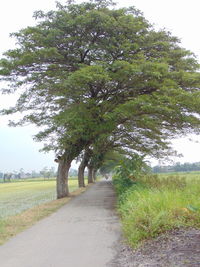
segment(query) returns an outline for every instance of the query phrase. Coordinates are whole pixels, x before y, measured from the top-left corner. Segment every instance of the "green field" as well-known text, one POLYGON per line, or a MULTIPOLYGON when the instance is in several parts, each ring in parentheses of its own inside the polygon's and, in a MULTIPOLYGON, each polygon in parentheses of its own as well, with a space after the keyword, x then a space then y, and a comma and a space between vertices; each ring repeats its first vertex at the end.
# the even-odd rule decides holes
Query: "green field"
POLYGON ((176 176, 188 178, 190 179, 191 178, 196 178, 200 179, 200 171, 194 171, 190 172, 177 172, 161 173, 157 174, 158 176, 163 177, 172 176, 176 176))
MULTIPOLYGON (((18 182, 4 183, 0 183, 0 220, 5 218, 11 216, 18 214, 28 209, 33 207, 50 201, 56 199, 56 180, 44 180, 36 179, 38 180, 33 180, 18 182)), ((77 180, 69 180, 70 187, 70 191, 73 191, 77 189, 77 180)))

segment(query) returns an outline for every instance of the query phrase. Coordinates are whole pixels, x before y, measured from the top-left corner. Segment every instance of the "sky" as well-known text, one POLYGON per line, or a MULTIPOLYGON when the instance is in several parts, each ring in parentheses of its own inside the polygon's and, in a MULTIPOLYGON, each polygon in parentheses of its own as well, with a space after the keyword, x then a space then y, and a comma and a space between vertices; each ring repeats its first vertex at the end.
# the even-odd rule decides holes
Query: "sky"
MULTIPOLYGON (((168 30, 181 39, 182 46, 194 52, 200 60, 200 39, 199 30, 200 22, 199 20, 200 0, 161 0, 117 0, 118 6, 134 6, 142 11, 147 19, 154 24, 157 29, 162 28, 168 30)), ((25 171, 40 170, 45 166, 50 167, 55 166, 53 153, 46 154, 39 152, 43 145, 37 143, 32 140, 32 136, 39 130, 32 125, 24 127, 11 128, 7 126, 8 120, 13 118, 5 117, 0 117, 0 171, 9 171, 18 170, 22 167, 25 171)), ((35 22, 32 15, 35 10, 42 10, 47 11, 55 8, 55 1, 53 0, 3 0, 0 5, 0 34, 1 38, 0 45, 0 55, 8 49, 16 47, 13 38, 9 38, 9 34, 27 26, 34 25, 35 22)), ((200 137, 196 136, 188 136, 188 137, 173 141, 173 146, 178 152, 183 154, 183 158, 172 160, 183 162, 195 162, 200 161, 200 137)), ((8 107, 14 105, 17 96, 8 95, 10 96, 0 95, 0 108, 8 107)), ((62 4, 66 1, 60 1, 62 4)))

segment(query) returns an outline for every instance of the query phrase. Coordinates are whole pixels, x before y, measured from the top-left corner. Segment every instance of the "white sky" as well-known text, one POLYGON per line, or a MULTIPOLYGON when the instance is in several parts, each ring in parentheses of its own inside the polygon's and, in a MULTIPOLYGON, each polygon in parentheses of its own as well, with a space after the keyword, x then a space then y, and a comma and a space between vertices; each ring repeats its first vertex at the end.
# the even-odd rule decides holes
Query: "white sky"
MULTIPOLYGON (((151 0, 118 0, 118 6, 128 6, 133 5, 144 12, 145 17, 158 28, 164 28, 164 27, 182 40, 182 46, 194 52, 200 59, 200 37, 199 30, 200 24, 199 20, 200 0, 151 0)), ((43 146, 32 141, 32 135, 38 131, 33 126, 18 128, 11 128, 6 126, 8 118, 0 117, 0 171, 6 171, 19 170, 21 167, 28 171, 35 169, 41 169, 45 166, 54 166, 54 157, 53 153, 45 154, 37 152, 43 146)), ((40 9, 46 10, 54 9, 55 5, 55 0, 2 0, 0 6, 0 34, 1 38, 0 45, 0 54, 10 48, 14 48, 14 40, 9 37, 9 33, 17 31, 29 25, 34 25, 34 21, 32 18, 33 11, 40 9)), ((178 140, 174 142, 174 147, 185 156, 179 161, 186 162, 200 161, 200 144, 191 141, 187 138, 178 140)), ((11 96, 0 96, 0 107, 6 107, 12 105, 15 101, 15 97, 11 96)), ((196 141, 200 141, 200 137, 192 136, 196 141)), ((62 4, 66 1, 60 1, 62 4)))

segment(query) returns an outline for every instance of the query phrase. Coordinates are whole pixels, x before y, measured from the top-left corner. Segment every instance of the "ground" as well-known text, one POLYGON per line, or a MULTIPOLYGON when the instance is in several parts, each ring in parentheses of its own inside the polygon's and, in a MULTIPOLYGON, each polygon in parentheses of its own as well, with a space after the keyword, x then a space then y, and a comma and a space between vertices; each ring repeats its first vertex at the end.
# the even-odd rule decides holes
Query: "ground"
POLYGON ((109 266, 111 261, 116 257, 116 247, 121 235, 119 220, 115 212, 115 194, 110 181, 100 181, 91 187, 84 193, 72 199, 69 203, 47 218, 43 219, 32 227, 16 236, 0 247, 0 266, 3 267, 81 267, 98 267, 109 266))
POLYGON ((148 241, 143 244, 144 245, 134 251, 126 245, 120 245, 118 254, 116 258, 113 262, 113 267, 164 267, 200 267, 200 230, 194 229, 177 229, 161 235, 153 240, 148 241))
POLYGON ((200 266, 200 230, 194 229, 179 229, 163 234, 156 239, 145 242, 143 246, 134 251, 126 245, 122 235, 118 216, 115 211, 115 194, 112 186, 111 181, 101 181, 90 187, 85 193, 74 198, 67 204, 58 211, 37 223, 32 227, 13 238, 1 247, 0 245, 0 267, 65 267, 69 266, 76 267, 172 267, 195 267, 200 266))

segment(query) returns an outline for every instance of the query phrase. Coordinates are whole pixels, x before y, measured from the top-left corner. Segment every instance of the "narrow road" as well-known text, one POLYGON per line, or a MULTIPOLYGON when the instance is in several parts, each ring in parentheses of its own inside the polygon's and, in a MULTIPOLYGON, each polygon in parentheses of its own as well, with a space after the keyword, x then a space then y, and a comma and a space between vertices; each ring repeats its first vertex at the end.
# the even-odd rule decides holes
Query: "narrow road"
POLYGON ((117 251, 117 246, 121 235, 119 221, 114 209, 115 201, 115 195, 110 181, 101 181, 90 187, 87 191, 71 200, 71 201, 49 217, 42 220, 32 227, 13 238, 4 245, 0 247, 0 266, 3 267, 97 267, 112 266, 111 262, 115 258, 117 251))

